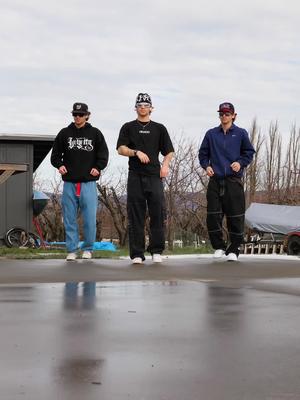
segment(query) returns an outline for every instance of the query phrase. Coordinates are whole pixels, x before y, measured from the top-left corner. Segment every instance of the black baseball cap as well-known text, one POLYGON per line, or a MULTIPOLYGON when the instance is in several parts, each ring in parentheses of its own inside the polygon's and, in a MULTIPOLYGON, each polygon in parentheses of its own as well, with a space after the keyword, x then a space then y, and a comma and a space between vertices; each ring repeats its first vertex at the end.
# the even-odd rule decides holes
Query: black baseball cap
POLYGON ((86 115, 90 114, 89 110, 88 109, 88 105, 84 103, 77 102, 73 104, 73 108, 72 113, 76 113, 86 115))
POLYGON ((220 113, 221 112, 229 112, 233 114, 235 113, 235 110, 233 104, 228 102, 223 102, 225 103, 221 103, 219 106, 218 112, 220 113))
POLYGON ((136 98, 136 103, 135 103, 136 105, 140 103, 147 103, 151 105, 152 105, 152 101, 150 95, 146 93, 139 93, 136 98))

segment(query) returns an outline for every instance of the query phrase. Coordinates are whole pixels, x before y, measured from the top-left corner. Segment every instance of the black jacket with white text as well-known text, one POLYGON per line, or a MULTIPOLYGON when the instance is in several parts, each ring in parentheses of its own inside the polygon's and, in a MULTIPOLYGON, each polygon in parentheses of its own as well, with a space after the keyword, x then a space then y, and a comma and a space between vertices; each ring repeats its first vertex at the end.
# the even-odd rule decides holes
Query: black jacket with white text
POLYGON ((81 128, 77 128, 75 124, 71 123, 68 127, 63 128, 56 137, 54 143, 51 156, 51 164, 58 169, 63 165, 65 166, 68 172, 64 175, 62 175, 62 180, 77 183, 98 180, 99 176, 94 177, 90 174, 91 168, 96 168, 99 172, 107 166, 109 154, 107 145, 104 137, 100 130, 87 123, 81 128))

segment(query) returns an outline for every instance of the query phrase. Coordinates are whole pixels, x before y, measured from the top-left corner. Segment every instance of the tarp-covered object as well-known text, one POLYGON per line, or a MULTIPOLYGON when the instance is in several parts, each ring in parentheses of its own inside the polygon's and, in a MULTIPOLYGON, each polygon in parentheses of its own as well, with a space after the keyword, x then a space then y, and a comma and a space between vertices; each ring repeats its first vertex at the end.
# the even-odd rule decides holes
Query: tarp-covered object
POLYGON ((287 233, 298 231, 300 232, 300 206, 295 206, 279 205, 256 203, 252 203, 246 212, 245 217, 245 221, 247 226, 258 231, 268 233, 289 234, 287 233))

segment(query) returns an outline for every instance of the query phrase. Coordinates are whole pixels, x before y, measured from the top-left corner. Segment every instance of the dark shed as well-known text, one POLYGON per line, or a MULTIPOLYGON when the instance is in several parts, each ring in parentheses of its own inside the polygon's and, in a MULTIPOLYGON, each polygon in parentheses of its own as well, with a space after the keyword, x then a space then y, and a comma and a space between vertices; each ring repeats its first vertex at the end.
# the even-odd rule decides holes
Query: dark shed
POLYGON ((11 228, 16 227, 21 227, 28 231, 32 231, 32 222, 33 212, 32 208, 33 186, 33 174, 52 148, 55 135, 30 135, 20 134, 12 135, 0 134, 0 173, 4 174, 9 165, 13 165, 15 172, 0 184, 0 245, 3 240, 6 232, 11 228))

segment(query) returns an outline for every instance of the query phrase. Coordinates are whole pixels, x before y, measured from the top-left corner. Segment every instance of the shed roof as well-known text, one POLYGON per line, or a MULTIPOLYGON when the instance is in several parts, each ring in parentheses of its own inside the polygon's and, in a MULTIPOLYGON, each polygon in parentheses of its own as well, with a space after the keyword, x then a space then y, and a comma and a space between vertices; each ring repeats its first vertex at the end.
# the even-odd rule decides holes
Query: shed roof
POLYGON ((20 142, 32 144, 33 146, 34 159, 33 162, 33 171, 35 171, 47 155, 51 149, 56 135, 44 134, 46 135, 22 134, 0 134, 0 142, 13 143, 20 143, 20 142))

